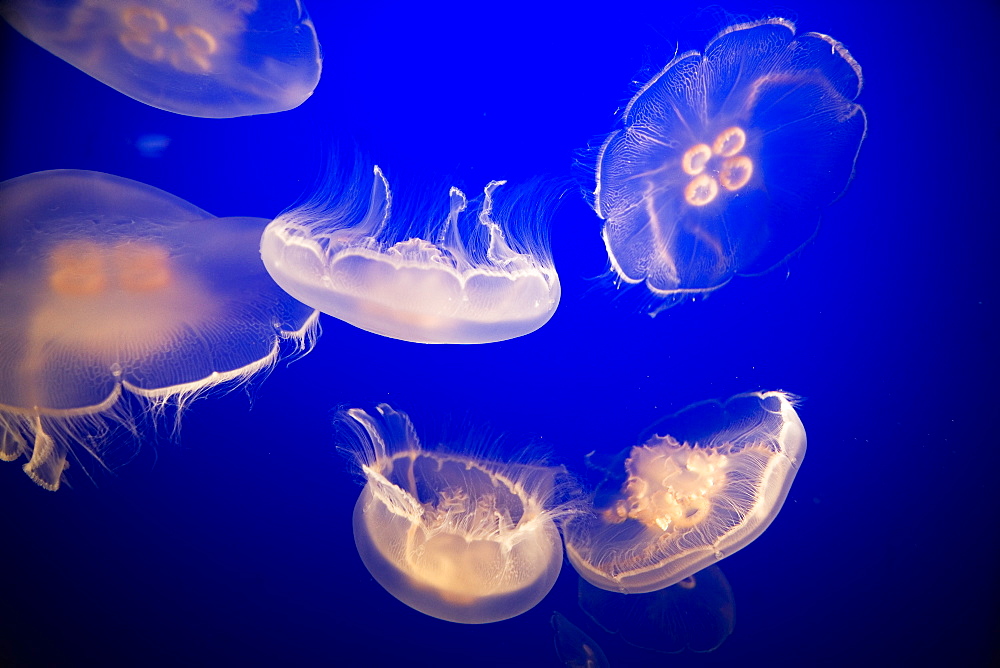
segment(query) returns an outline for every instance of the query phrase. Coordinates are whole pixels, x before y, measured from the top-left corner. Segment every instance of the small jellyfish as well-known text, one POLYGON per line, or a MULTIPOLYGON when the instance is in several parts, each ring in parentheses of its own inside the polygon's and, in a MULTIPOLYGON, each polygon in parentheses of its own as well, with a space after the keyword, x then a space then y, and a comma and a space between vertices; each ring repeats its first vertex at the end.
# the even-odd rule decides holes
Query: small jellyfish
POLYGON ((0 0, 0 14, 18 31, 43 48, 118 91, 150 106, 184 115, 211 118, 223 118, 276 112, 296 108, 311 95, 320 78, 321 54, 312 22, 299 0, 69 0, 0 0))
POLYGON ((486 186, 481 206, 472 221, 465 194, 451 187, 449 212, 443 222, 412 234, 407 222, 390 217, 392 199, 387 180, 376 165, 370 197, 359 195, 356 184, 364 181, 356 170, 347 191, 321 192, 313 201, 282 214, 267 227, 260 242, 263 261, 274 280, 298 300, 369 332, 410 342, 471 344, 500 341, 528 334, 545 324, 557 309, 561 287, 545 239, 544 217, 554 200, 543 187, 514 191, 497 206, 497 189, 506 182, 494 181, 486 186))
POLYGON ((557 656, 566 668, 607 668, 611 665, 601 647, 589 636, 556 610, 551 617, 551 623, 555 632, 555 644, 557 656))
POLYGON ((161 158, 170 145, 172 141, 170 137, 166 135, 158 133, 147 133, 138 137, 134 143, 135 147, 140 155, 146 158, 161 158))
POLYGON ((564 473, 562 468, 494 461, 469 455, 422 448, 408 417, 382 403, 372 414, 354 408, 337 416, 347 435, 345 448, 356 461, 366 482, 353 515, 354 537, 361 559, 375 580, 401 602, 425 614, 448 621, 473 624, 495 622, 521 614, 536 605, 553 587, 562 565, 562 544, 555 520, 563 507, 554 504, 557 477, 564 473))
POLYGON ((828 36, 813 32, 797 36, 792 22, 776 18, 730 26, 711 40, 703 52, 682 52, 636 94, 623 112, 620 128, 605 140, 596 162, 595 210, 604 221, 603 236, 614 273, 622 283, 645 283, 652 296, 652 315, 691 296, 708 294, 738 275, 761 273, 781 263, 815 235, 822 208, 834 201, 848 186, 866 129, 865 112, 854 101, 862 87, 861 68, 843 45, 828 36))
POLYGON ((598 588, 580 578, 578 590, 580 607, 606 632, 619 634, 625 642, 640 648, 667 653, 676 653, 689 649, 695 652, 708 652, 717 649, 734 630, 734 598, 729 582, 719 567, 713 565, 661 590, 643 594, 622 594, 598 588))
POLYGON ((664 420, 644 444, 630 448, 617 475, 609 476, 596 491, 592 511, 571 516, 563 526, 568 560, 585 580, 604 590, 633 594, 652 592, 677 583, 749 544, 765 530, 780 510, 806 450, 806 434, 789 395, 777 391, 738 395, 724 402, 698 403, 664 420))
POLYGON ((26 455, 25 472, 44 489, 57 490, 74 445, 89 451, 100 460, 110 427, 121 423, 135 433, 136 405, 157 414, 172 404, 181 409, 202 391, 226 381, 243 381, 275 364, 282 340, 289 339, 301 353, 314 341, 317 313, 289 298, 267 275, 256 256, 257 240, 266 220, 254 218, 216 218, 181 199, 146 185, 99 172, 56 170, 25 175, 0 184, 0 459, 12 461, 26 455))

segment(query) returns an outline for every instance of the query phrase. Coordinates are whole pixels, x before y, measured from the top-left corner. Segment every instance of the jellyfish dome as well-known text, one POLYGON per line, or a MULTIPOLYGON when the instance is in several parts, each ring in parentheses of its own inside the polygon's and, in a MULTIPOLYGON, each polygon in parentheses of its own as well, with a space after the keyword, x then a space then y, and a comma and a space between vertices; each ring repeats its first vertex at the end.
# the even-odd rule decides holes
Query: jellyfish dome
POLYGON ((486 187, 481 205, 470 222, 466 196, 456 188, 450 190, 450 208, 445 220, 413 235, 412 226, 391 217, 392 198, 387 179, 376 165, 370 195, 361 193, 356 185, 365 180, 356 172, 348 189, 320 193, 313 201, 282 214, 267 227, 260 242, 263 261, 274 280, 298 300, 362 329, 391 338, 420 343, 487 343, 518 337, 538 329, 550 319, 559 304, 560 284, 546 242, 545 216, 551 209, 552 199, 542 187, 517 190, 496 207, 497 190, 506 182, 494 180, 486 187))
POLYGON ((339 415, 348 435, 346 448, 358 462, 366 483, 354 511, 354 536, 361 559, 373 577, 395 598, 421 612, 446 621, 474 624, 494 622, 519 615, 536 605, 551 590, 562 566, 562 543, 554 520, 560 509, 552 503, 560 468, 492 461, 469 455, 423 449, 407 416, 382 404, 371 414, 356 408, 339 415))
POLYGON ((643 594, 623 594, 595 587, 581 577, 578 586, 578 599, 581 609, 606 632, 618 634, 628 644, 657 652, 678 653, 688 649, 695 652, 715 651, 731 634, 735 626, 735 605, 733 592, 725 575, 717 565, 713 565, 666 588, 643 594))
POLYGON ((805 430, 795 410, 791 396, 779 391, 737 395, 724 403, 708 402, 694 405, 664 420, 644 444, 630 448, 617 475, 609 475, 596 492, 591 512, 574 515, 563 526, 568 560, 583 578, 598 588, 623 593, 647 593, 673 585, 748 545, 766 529, 779 512, 807 448, 805 430))
POLYGON ((611 665, 601 647, 589 636, 558 611, 554 611, 550 620, 552 626, 554 630, 554 639, 557 656, 564 666, 568 668, 607 668, 611 665))
POLYGON ((203 391, 225 381, 242 381, 274 364, 285 339, 301 352, 314 341, 317 313, 291 299, 267 276, 256 253, 258 235, 267 221, 255 218, 217 218, 178 198, 149 186, 99 172, 59 170, 31 174, 0 183, 0 459, 12 461, 26 455, 24 470, 36 483, 52 491, 59 487, 72 446, 78 446, 101 459, 105 436, 112 425, 120 422, 135 431, 135 407, 156 412, 171 404, 180 408, 203 391))
POLYGON ((313 93, 321 73, 321 56, 315 30, 304 6, 297 0, 1 0, 0 14, 18 31, 43 48, 118 91, 150 106, 184 115, 212 118, 223 118, 277 112, 297 107, 313 93))
POLYGON ((780 263, 815 236, 822 208, 834 201, 847 188, 866 129, 866 116, 855 100, 862 89, 862 69, 842 44, 819 32, 796 35, 793 23, 776 18, 730 26, 711 40, 703 52, 690 51, 679 54, 635 95, 622 114, 621 127, 610 135, 598 152, 594 206, 604 223, 603 236, 613 271, 622 283, 646 285, 653 301, 652 314, 694 295, 704 295, 724 285, 736 275, 761 273, 780 263))

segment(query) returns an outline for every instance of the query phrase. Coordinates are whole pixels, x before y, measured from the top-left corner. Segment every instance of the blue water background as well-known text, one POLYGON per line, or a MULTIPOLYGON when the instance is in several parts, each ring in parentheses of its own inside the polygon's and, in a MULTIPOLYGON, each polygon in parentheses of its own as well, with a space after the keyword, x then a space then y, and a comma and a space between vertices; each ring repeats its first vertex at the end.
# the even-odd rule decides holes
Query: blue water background
MULTIPOLYGON (((426 617, 397 602, 370 578, 352 545, 351 514, 360 486, 334 445, 332 410, 384 401, 409 413, 429 442, 462 434, 468 425, 487 426, 515 446, 538 442, 558 460, 578 469, 587 451, 624 449, 653 421, 692 402, 766 388, 800 394, 810 448, 780 516, 761 538, 721 564, 736 594, 736 632, 713 654, 660 656, 654 666, 986 665, 997 658, 998 566, 996 402, 997 103, 996 4, 959 1, 938 6, 852 1, 726 6, 736 16, 781 15, 842 41, 864 68, 869 131, 850 190, 826 211, 819 236, 784 268, 762 278, 736 280, 710 298, 648 318, 615 298, 596 217, 574 190, 556 214, 551 235, 564 298, 552 322, 528 337, 486 346, 427 346, 382 339, 324 316, 322 337, 312 354, 244 390, 200 399, 186 413, 179 439, 151 433, 136 460, 113 475, 70 476, 71 487, 52 494, 34 486, 15 464, 0 466, 0 664, 19 666, 229 665, 558 666, 548 617, 557 609, 603 644, 614 666, 649 660, 592 627, 575 604, 577 577, 567 563, 550 597, 520 618, 484 626, 456 625, 426 617)), ((416 192, 444 200, 448 184, 476 192, 490 180, 569 175, 576 152, 612 129, 617 108, 679 48, 698 48, 731 19, 716 7, 694 3, 325 3, 309 4, 325 55, 323 77, 312 99, 291 112, 223 121, 181 117, 136 103, 71 67, 3 26, 1 178, 60 167, 104 171, 162 188, 215 214, 273 217, 311 190, 330 156, 359 149, 416 192), (170 143, 152 157, 139 150, 147 135, 163 135, 170 143)))

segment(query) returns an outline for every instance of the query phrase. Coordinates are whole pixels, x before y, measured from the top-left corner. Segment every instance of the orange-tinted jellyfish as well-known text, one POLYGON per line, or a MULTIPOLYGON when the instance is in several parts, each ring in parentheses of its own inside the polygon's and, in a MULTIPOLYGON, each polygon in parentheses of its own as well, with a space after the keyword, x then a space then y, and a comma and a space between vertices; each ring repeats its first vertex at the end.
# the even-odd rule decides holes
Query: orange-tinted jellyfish
POLYGON ((610 591, 633 594, 652 592, 677 583, 750 544, 769 526, 780 510, 806 451, 806 433, 794 407, 793 396, 780 392, 758 392, 735 396, 724 402, 697 403, 663 420, 644 443, 627 450, 596 491, 590 512, 571 515, 563 525, 567 556, 578 573, 592 585, 610 591))
POLYGON ((354 537, 361 559, 375 580, 399 601, 423 613, 447 621, 471 624, 495 622, 521 614, 536 605, 553 587, 562 565, 562 544, 555 520, 565 509, 554 502, 563 468, 506 462, 470 454, 422 447, 408 416, 382 403, 371 413, 352 408, 337 415, 346 435, 343 447, 358 464, 366 485, 354 508, 354 537))
POLYGON ((136 407, 156 412, 171 404, 181 408, 202 391, 227 381, 240 382, 273 365, 285 340, 301 352, 315 339, 317 313, 289 298, 267 275, 257 256, 257 238, 266 221, 254 218, 217 218, 180 199, 149 186, 107 174, 74 170, 56 170, 25 175, 0 185, 0 458, 11 461, 27 456, 24 471, 43 488, 57 490, 74 448, 88 450, 101 461, 105 435, 116 422, 135 430, 136 407))
POLYGON ((624 111, 620 128, 607 137, 597 156, 594 206, 604 223, 603 236, 613 272, 622 284, 646 284, 654 314, 691 296, 708 294, 738 275, 763 273, 786 259, 815 235, 822 210, 847 188, 866 129, 865 111, 855 101, 862 89, 862 69, 842 44, 820 33, 795 34, 795 26, 787 20, 775 18, 729 26, 709 42, 703 52, 689 51, 677 55, 633 97, 624 111))
POLYGON ((313 24, 299 0, 70 0, 5 0, 0 3, 0 14, 18 31, 42 47, 90 75, 126 95, 154 107, 190 116, 221 118, 277 112, 297 107, 314 92, 321 72, 320 50, 313 24))

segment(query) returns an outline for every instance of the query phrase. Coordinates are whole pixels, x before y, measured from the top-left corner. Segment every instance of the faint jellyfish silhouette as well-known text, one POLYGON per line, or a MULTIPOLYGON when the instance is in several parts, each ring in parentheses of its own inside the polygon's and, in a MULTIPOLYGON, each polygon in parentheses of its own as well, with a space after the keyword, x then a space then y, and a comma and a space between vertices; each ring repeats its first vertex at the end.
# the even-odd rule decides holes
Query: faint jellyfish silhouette
POLYGON ((734 597, 728 581, 718 566, 713 565, 661 590, 642 594, 622 594, 598 588, 580 578, 578 591, 580 607, 606 632, 619 634, 626 643, 645 649, 668 653, 677 653, 687 649, 697 652, 713 651, 721 645, 734 629, 734 597))
POLYGON ((703 52, 682 52, 639 91, 625 109, 620 128, 609 136, 599 150, 594 206, 604 223, 603 235, 613 271, 621 282, 648 286, 652 315, 689 297, 708 294, 738 275, 760 274, 780 263, 815 236, 822 208, 836 200, 848 185, 867 126, 864 111, 854 101, 862 89, 861 68, 843 45, 828 36, 811 32, 796 37, 794 24, 781 18, 731 25, 711 40, 703 52))
POLYGON ((555 632, 554 640, 557 656, 567 668, 608 668, 610 664, 601 647, 590 637, 558 611, 554 611, 551 618, 551 623, 555 632))
POLYGON ((255 218, 216 218, 185 201, 144 184, 98 172, 59 169, 27 175, 0 183, 0 459, 11 461, 27 455, 24 470, 36 483, 52 491, 58 488, 74 445, 86 449, 101 461, 109 429, 117 422, 135 432, 136 406, 157 415, 171 405, 180 410, 203 391, 225 381, 241 382, 275 364, 282 339, 289 339, 301 353, 314 341, 317 313, 289 298, 267 275, 256 256, 257 237, 267 221, 255 218))
POLYGON ((562 566, 562 544, 554 519, 563 511, 554 501, 557 477, 565 472, 562 468, 495 461, 464 454, 423 449, 407 416, 382 403, 372 415, 356 408, 337 415, 346 435, 345 449, 356 460, 367 483, 355 506, 353 521, 355 541, 363 563, 378 583, 401 602, 430 616, 449 621, 474 624, 494 622, 518 615, 535 606, 552 588, 562 566))
POLYGON ((367 181, 359 169, 349 178, 332 181, 347 185, 322 190, 312 201, 283 213, 266 228, 261 241, 261 255, 274 280, 298 300, 369 332, 410 342, 467 344, 495 342, 528 334, 548 322, 558 305, 561 289, 547 244, 546 218, 557 198, 551 189, 539 186, 526 187, 498 200, 498 188, 506 182, 494 181, 486 186, 482 203, 473 221, 465 194, 451 187, 449 212, 444 222, 416 231, 405 221, 390 217, 392 198, 386 178, 376 165, 370 196, 359 193, 359 184, 367 181))
POLYGON ((779 512, 806 450, 806 432, 794 408, 791 396, 781 392, 763 392, 738 395, 722 403, 713 401, 695 404, 663 420, 643 445, 632 447, 614 475, 609 475, 595 493, 592 512, 572 515, 563 525, 568 560, 585 580, 602 589, 631 594, 651 592, 673 585, 749 544, 763 532, 779 512))
POLYGON ((134 145, 140 155, 146 158, 160 158, 166 151, 169 147, 172 141, 170 137, 159 133, 147 133, 140 136, 135 140, 134 145))
POLYGON ((277 112, 297 107, 311 95, 318 82, 321 69, 321 57, 314 26, 299 0, 2 0, 0 13, 15 29, 46 50, 124 94, 153 107, 190 116, 221 118, 277 112))

